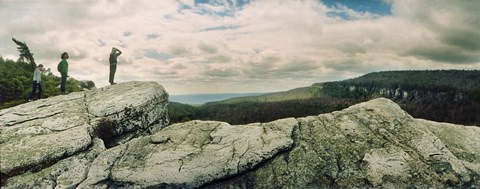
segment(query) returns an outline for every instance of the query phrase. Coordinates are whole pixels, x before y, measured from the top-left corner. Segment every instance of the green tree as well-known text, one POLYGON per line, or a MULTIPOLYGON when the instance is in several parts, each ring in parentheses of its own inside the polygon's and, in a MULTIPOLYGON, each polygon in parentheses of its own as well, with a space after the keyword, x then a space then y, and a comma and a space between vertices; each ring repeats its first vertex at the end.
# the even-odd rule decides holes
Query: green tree
POLYGON ((35 61, 33 57, 33 53, 31 53, 26 43, 24 42, 19 41, 14 38, 11 39, 19 46, 17 48, 20 53, 19 60, 22 60, 27 62, 31 65, 30 66, 29 70, 34 71, 36 67, 36 65, 35 61))

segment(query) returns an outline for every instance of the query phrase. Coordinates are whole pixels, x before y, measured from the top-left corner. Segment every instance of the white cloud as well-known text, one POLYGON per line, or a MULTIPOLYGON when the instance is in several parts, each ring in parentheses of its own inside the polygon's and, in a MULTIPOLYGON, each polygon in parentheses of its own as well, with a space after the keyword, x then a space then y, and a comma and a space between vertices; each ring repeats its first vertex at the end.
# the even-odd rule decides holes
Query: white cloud
POLYGON ((239 8, 233 4, 219 5, 195 4, 194 0, 138 1, 117 0, 101 1, 25 1, 1 0, 0 5, 0 55, 4 57, 14 57, 18 55, 12 37, 27 42, 37 61, 53 69, 59 60, 60 52, 70 52, 71 74, 75 78, 92 80, 100 87, 108 84, 108 54, 113 45, 123 50, 116 76, 118 82, 133 80, 154 80, 165 86, 171 94, 209 92, 261 92, 285 90, 323 81, 345 79, 373 71, 407 69, 448 69, 453 68, 478 69, 480 62, 480 16, 475 7, 480 7, 477 1, 454 1, 440 0, 433 3, 429 1, 397 0, 385 1, 392 4, 392 15, 382 16, 367 12, 358 12, 345 6, 329 8, 314 0, 296 1, 292 0, 280 1, 266 0, 254 1, 239 8), (330 17, 328 11, 347 12, 354 20, 330 17))

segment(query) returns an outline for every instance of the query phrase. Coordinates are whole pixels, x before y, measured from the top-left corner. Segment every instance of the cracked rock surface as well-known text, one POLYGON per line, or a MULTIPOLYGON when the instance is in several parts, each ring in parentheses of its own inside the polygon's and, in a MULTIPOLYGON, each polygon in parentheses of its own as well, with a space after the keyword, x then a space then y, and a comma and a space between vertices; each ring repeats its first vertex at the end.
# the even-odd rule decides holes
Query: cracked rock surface
POLYGON ((104 141, 98 137, 98 122, 102 119, 108 120, 114 126, 109 128, 113 136, 120 138, 125 135, 134 136, 146 135, 167 125, 168 121, 167 113, 168 95, 161 85, 155 82, 127 82, 90 91, 80 92, 43 99, 0 111, 0 167, 1 185, 8 187, 30 188, 34 187, 43 188, 50 186, 60 188, 75 186, 82 182, 86 177, 90 165, 99 153, 105 150, 104 141))
MULTIPOLYGON (((184 188, 194 188, 212 181, 241 173, 251 168, 266 159, 270 158, 277 153, 290 148, 293 143, 291 136, 293 129, 297 123, 296 119, 290 118, 262 124, 256 124, 233 126, 223 122, 205 121, 193 121, 181 124, 174 124, 153 135, 137 138, 124 145, 119 146, 105 152, 104 160, 100 160, 101 164, 122 154, 110 169, 111 180, 120 187, 130 186, 153 187, 160 187, 164 186, 184 188)), ((98 175, 98 172, 91 172, 92 175, 98 175)))
POLYGON ((298 118, 298 126, 293 132, 294 145, 292 149, 262 164, 257 168, 242 175, 203 186, 205 188, 453 188, 480 188, 480 128, 475 126, 466 126, 435 122, 413 118, 405 112, 396 104, 388 99, 381 98, 352 106, 344 110, 322 115, 298 118))
POLYGON ((230 125, 224 122, 208 121, 193 121, 166 126, 168 122, 167 109, 168 95, 162 87, 154 82, 127 82, 95 90, 44 99, 0 111, 0 166, 2 188, 478 188, 480 184, 480 127, 440 123, 413 118, 392 101, 382 98, 359 104, 337 112, 301 118, 288 118, 266 123, 257 123, 245 125, 230 125), (101 134, 103 126, 107 128, 108 138, 101 134))

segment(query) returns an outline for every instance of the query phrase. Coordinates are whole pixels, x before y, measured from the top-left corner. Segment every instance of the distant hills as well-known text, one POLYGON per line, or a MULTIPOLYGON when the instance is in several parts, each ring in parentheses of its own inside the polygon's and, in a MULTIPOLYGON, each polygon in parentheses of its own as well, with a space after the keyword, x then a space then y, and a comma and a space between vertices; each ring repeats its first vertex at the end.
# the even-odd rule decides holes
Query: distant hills
POLYGON ((393 100, 414 117, 438 121, 480 126, 480 70, 434 70, 430 71, 391 71, 370 73, 357 78, 340 81, 320 83, 316 83, 310 86, 293 89, 288 91, 264 94, 253 96, 237 97, 215 102, 210 102, 194 108, 179 104, 170 105, 171 112, 170 118, 172 122, 179 122, 192 119, 215 120, 224 121, 234 124, 269 121, 286 117, 298 117, 321 114, 342 109, 354 104, 379 97, 385 97, 393 100))
POLYGON ((262 94, 260 93, 224 93, 220 94, 197 94, 177 95, 172 95, 168 98, 171 102, 175 102, 192 105, 201 105, 205 103, 210 102, 220 101, 233 98, 240 98, 246 96, 256 96, 262 94))
POLYGON ((291 90, 271 93, 267 93, 258 95, 254 95, 238 97, 231 98, 219 101, 206 103, 209 104, 231 104, 244 102, 248 101, 253 102, 276 102, 290 100, 295 100, 312 98, 313 97, 313 93, 309 92, 310 87, 302 87, 300 88, 296 88, 291 90))
POLYGON ((303 87, 281 92, 269 93, 256 96, 248 96, 228 99, 212 103, 235 103, 248 101, 267 102, 271 102, 287 100, 309 99, 316 96, 357 97, 360 90, 366 90, 379 89, 376 91, 372 91, 369 95, 382 95, 380 89, 393 89, 403 91, 415 90, 430 91, 440 91, 461 92, 466 93, 472 97, 478 99, 480 95, 480 71, 476 70, 471 71, 459 70, 435 70, 431 71, 396 71, 374 72, 355 78, 339 81, 320 83, 316 83, 307 87, 303 87))

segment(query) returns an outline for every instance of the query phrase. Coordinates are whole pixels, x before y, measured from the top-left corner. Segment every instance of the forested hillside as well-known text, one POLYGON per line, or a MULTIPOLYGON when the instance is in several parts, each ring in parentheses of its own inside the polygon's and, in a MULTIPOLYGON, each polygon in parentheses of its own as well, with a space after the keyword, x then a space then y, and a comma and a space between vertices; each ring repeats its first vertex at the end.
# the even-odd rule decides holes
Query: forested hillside
POLYGON ((434 71, 400 71, 380 72, 367 74, 358 78, 342 81, 317 84, 311 86, 316 96, 330 96, 339 98, 356 99, 371 99, 377 97, 386 97, 393 100, 414 117, 438 121, 464 124, 469 125, 480 125, 480 70, 436 70, 434 71))
POLYGON ((408 92, 425 91, 456 94, 468 97, 480 101, 480 70, 474 70, 468 71, 464 70, 436 70, 432 71, 394 71, 370 73, 360 77, 337 82, 320 83, 312 85, 315 95, 320 96, 326 95, 340 97, 353 97, 366 96, 375 94, 388 95, 399 97, 403 97, 405 91, 408 96, 408 92), (396 91, 391 92, 392 89, 396 91))
POLYGON ((210 103, 197 107, 191 107, 187 105, 170 104, 170 118, 172 123, 195 119, 225 121, 234 124, 271 121, 276 119, 288 117, 300 117, 330 112, 342 109, 357 103, 380 97, 385 97, 393 100, 414 117, 438 121, 456 123, 467 125, 480 125, 480 70, 471 71, 457 70, 438 70, 434 71, 394 71, 370 73, 357 78, 334 82, 318 83, 306 88, 296 89, 294 94, 288 92, 262 95, 254 97, 245 97, 220 102, 210 103), (306 94, 298 98, 293 96, 310 93, 311 98, 305 98, 306 94), (277 100, 282 98, 288 100, 277 100), (283 98, 279 94, 285 95, 283 98))

